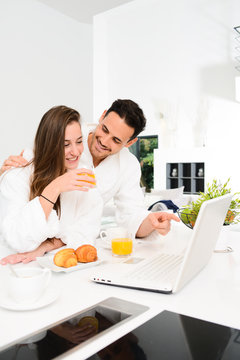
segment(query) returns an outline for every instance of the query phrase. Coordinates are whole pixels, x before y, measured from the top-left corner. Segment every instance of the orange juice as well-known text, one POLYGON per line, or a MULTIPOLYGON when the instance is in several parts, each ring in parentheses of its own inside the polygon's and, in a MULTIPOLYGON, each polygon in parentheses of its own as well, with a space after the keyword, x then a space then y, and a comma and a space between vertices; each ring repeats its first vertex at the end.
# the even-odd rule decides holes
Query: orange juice
POLYGON ((132 249, 133 245, 132 239, 128 238, 116 238, 112 239, 112 253, 115 255, 128 255, 132 253, 132 249))
POLYGON ((93 178, 93 181, 82 180, 80 181, 86 182, 91 184, 96 185, 95 174, 83 173, 85 172, 81 173, 78 173, 78 175, 85 175, 90 177, 93 178))

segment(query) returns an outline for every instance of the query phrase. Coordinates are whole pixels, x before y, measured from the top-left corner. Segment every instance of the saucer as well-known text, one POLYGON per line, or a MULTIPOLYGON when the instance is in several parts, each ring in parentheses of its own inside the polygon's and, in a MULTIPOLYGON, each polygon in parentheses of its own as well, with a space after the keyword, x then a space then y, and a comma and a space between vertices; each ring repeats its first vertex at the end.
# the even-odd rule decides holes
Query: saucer
POLYGON ((96 245, 98 248, 111 249, 111 243, 106 242, 108 241, 102 240, 100 237, 96 239, 96 245))
POLYGON ((0 296, 0 307, 10 310, 19 311, 33 310, 41 308, 50 304, 54 301, 56 300, 59 295, 55 288, 51 288, 51 289, 46 290, 44 294, 42 295, 40 299, 35 302, 31 304, 23 304, 15 302, 7 293, 2 293, 0 296))

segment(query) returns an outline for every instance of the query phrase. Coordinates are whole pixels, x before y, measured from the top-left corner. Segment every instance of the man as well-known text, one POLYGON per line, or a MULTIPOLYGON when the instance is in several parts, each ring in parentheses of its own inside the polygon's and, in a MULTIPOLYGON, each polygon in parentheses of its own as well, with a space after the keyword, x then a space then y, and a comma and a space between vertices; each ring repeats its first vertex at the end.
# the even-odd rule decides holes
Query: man
MULTIPOLYGON (((101 193, 104 203, 106 203, 113 198, 116 206, 116 217, 117 223, 130 229, 130 231, 138 237, 145 237, 155 230, 162 235, 166 235, 170 229, 170 224, 171 220, 179 221, 178 217, 172 214, 160 212, 156 213, 149 212, 143 208, 143 195, 140 185, 140 180, 141 172, 139 163, 134 155, 129 152, 128 148, 137 141, 137 137, 140 132, 144 130, 146 122, 143 112, 136 103, 130 100, 115 100, 108 110, 104 111, 95 130, 84 136, 84 152, 82 156, 83 160, 88 164, 93 165, 97 181, 97 185, 101 193)), ((18 156, 10 156, 4 163, 0 171, 0 174, 6 170, 13 166, 21 166, 25 165, 27 161, 23 158, 23 152, 18 156)))

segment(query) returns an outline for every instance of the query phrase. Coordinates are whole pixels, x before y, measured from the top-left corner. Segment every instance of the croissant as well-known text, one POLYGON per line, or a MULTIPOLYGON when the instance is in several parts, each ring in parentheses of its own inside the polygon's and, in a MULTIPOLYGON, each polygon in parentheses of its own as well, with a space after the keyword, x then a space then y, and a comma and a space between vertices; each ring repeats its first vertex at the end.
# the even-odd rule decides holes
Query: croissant
POLYGON ((86 244, 81 246, 76 249, 75 254, 77 255, 77 259, 78 261, 83 263, 92 262, 97 260, 97 251, 95 247, 91 245, 86 244))
POLYGON ((68 249, 63 249, 57 252, 55 255, 53 260, 55 265, 67 268, 73 266, 77 265, 77 257, 75 253, 74 249, 70 248, 66 248, 68 249))

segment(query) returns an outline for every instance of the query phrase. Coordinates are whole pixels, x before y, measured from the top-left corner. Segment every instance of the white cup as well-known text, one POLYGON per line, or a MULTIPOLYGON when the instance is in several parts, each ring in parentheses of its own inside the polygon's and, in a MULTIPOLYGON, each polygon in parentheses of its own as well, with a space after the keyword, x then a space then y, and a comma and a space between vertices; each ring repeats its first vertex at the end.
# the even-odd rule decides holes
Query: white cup
POLYGON ((110 249, 111 248, 111 244, 112 238, 116 237, 115 236, 115 235, 119 235, 119 231, 121 232, 123 228, 121 227, 111 227, 104 230, 100 231, 100 236, 102 245, 105 247, 110 249))
POLYGON ((18 276, 16 276, 12 273, 10 273, 8 278, 6 282, 6 289, 11 299, 17 303, 22 304, 30 305, 37 301, 44 293, 50 281, 51 277, 51 271, 48 269, 44 269, 36 267, 29 267, 25 266, 20 268, 16 268, 15 271, 18 276))
POLYGON ((113 227, 108 229, 100 231, 100 237, 102 241, 104 246, 112 249, 112 254, 115 256, 127 256, 131 254, 132 253, 133 243, 133 236, 128 229, 121 227, 113 227))

